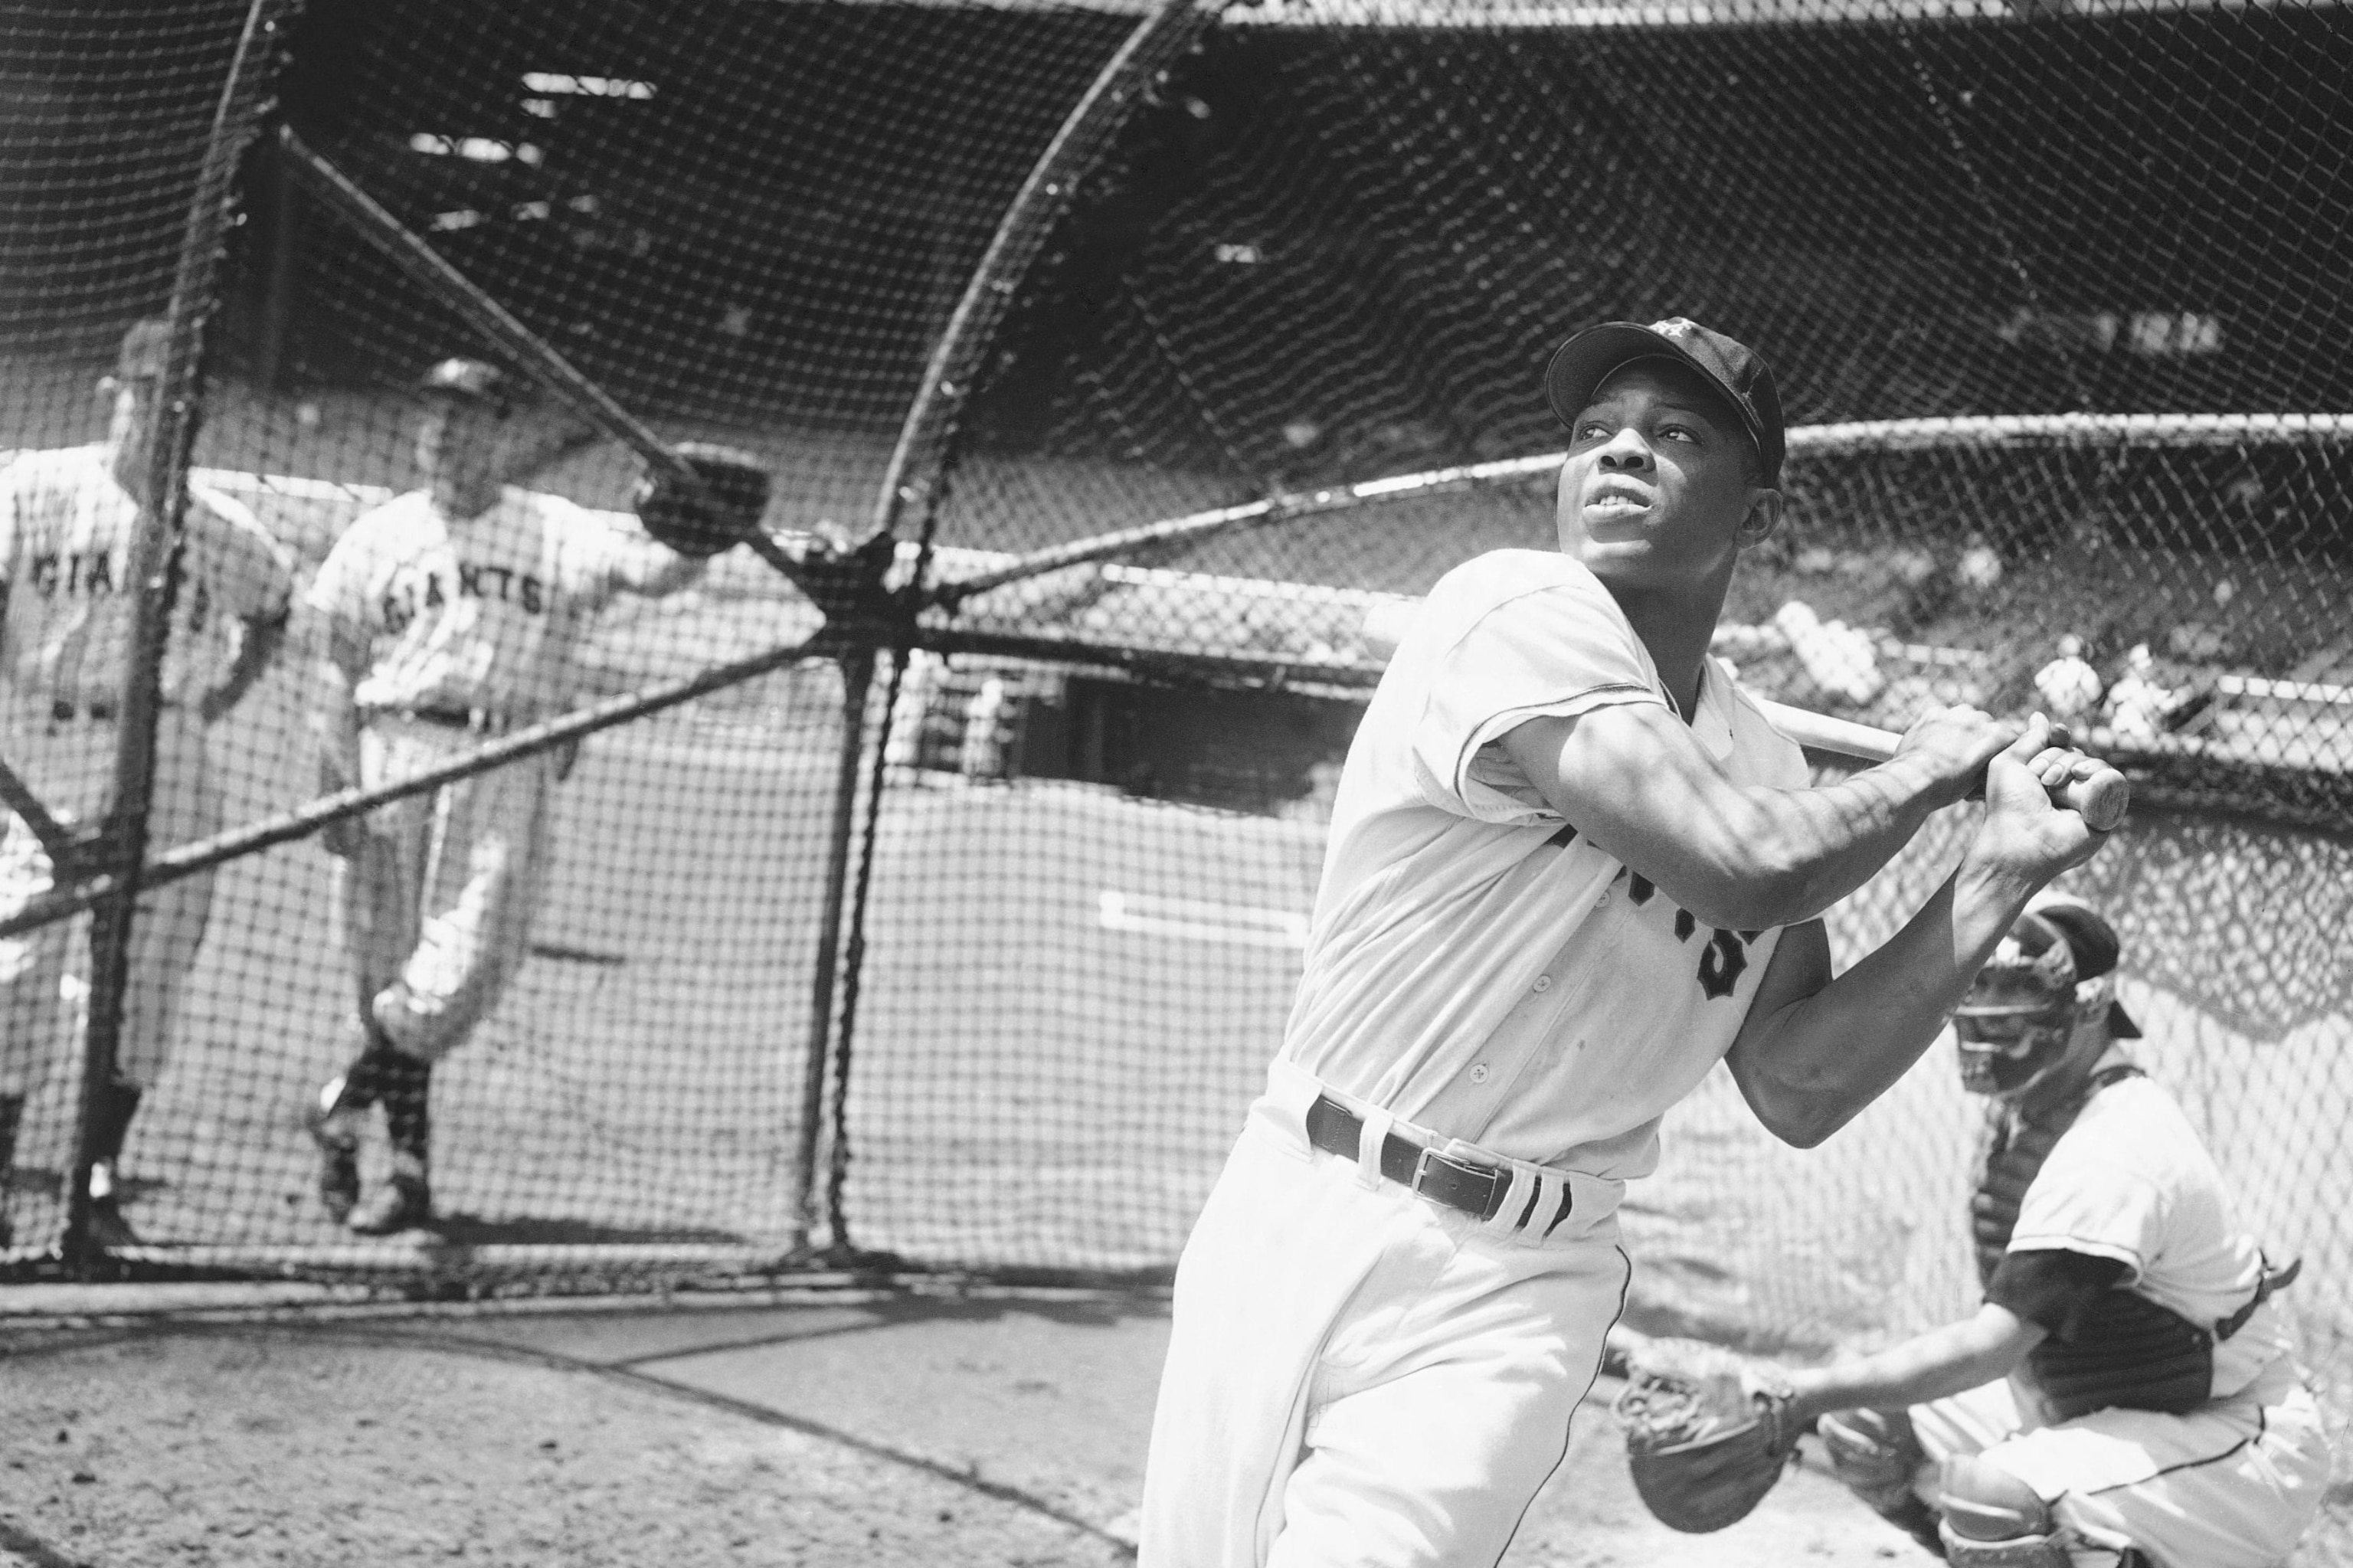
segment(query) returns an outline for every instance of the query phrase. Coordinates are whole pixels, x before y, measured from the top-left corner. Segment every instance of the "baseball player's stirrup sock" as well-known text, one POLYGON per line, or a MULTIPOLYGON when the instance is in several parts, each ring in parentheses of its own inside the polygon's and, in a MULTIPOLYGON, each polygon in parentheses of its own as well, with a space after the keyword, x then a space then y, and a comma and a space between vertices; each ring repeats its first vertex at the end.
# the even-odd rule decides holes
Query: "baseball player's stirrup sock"
POLYGON ((113 1078, 105 1086, 92 1135, 93 1161, 90 1181, 92 1231, 101 1245, 111 1247, 137 1245, 138 1239, 120 1212, 116 1171, 128 1129, 142 1100, 142 1086, 113 1078))
POLYGON ((389 1182, 364 1205, 352 1211, 345 1224, 359 1234, 383 1234, 427 1223, 433 1215, 428 1176, 429 1150, 429 1065, 394 1050, 385 1054, 376 1069, 392 1148, 392 1170, 389 1182))

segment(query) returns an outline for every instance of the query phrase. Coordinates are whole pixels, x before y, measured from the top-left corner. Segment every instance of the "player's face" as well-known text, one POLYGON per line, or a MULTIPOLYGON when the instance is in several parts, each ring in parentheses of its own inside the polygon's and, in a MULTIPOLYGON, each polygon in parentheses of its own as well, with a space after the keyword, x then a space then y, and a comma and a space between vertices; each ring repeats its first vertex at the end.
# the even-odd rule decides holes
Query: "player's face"
POLYGON ((1614 587, 1651 589, 1699 584, 1726 578, 1738 550, 1767 535, 1778 515, 1778 494, 1754 482, 1755 448, 1736 415, 1698 372, 1664 358, 1635 361, 1611 373, 1572 424, 1570 448, 1558 482, 1557 521, 1561 549, 1614 587))
POLYGON ((501 426, 496 411, 482 404, 460 398, 437 397, 427 403, 419 424, 416 456, 420 469, 438 497, 478 496, 491 483, 501 426))
POLYGON ((1964 1086, 1968 1092, 2007 1097, 2023 1092, 2064 1057, 2074 1033, 2075 1018, 2070 1007, 2032 1013, 1958 1014, 1953 1019, 1964 1086))

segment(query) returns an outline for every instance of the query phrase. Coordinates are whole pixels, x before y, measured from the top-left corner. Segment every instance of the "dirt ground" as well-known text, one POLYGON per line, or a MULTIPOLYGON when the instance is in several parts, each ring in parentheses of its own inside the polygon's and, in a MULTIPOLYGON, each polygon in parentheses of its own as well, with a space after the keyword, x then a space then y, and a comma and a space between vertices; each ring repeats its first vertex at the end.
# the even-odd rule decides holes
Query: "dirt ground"
MULTIPOLYGON (((157 1327, 0 1335, 0 1568, 464 1563, 540 1565, 1018 1564, 1067 1568, 1132 1563, 1133 1514, 1166 1317, 1155 1304, 998 1302, 450 1321, 157 1327)), ((1810 1462, 1795 1469, 1755 1516, 1717 1536, 1679 1537, 1651 1520, 1630 1489, 1616 1430, 1598 1401, 1579 1417, 1570 1455, 1505 1560, 1510 1568, 1850 1568, 1918 1556, 1810 1462)))

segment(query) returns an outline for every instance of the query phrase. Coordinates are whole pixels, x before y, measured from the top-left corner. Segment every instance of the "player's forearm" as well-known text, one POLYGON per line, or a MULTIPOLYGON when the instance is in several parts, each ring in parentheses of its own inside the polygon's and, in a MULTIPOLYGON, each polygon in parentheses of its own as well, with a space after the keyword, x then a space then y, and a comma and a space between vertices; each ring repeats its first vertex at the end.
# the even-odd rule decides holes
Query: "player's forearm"
POLYGON ((1941 1035, 1947 1017, 2036 885, 1967 860, 1888 942, 1819 989, 1767 1011, 1755 1010, 1733 1046, 1733 1065, 1745 1096, 1764 1123, 1779 1137, 1802 1148, 1819 1144, 1893 1086, 1941 1035))
POLYGON ((249 620, 241 622, 236 655, 227 674, 202 700, 202 717, 209 724, 231 711, 244 697, 271 661, 284 638, 287 622, 282 618, 272 620, 249 620))
POLYGON ((314 690, 308 725, 317 749, 323 782, 333 788, 347 788, 358 782, 359 718, 350 677, 333 658, 320 659, 314 675, 314 690))
POLYGON ((1801 1424, 1831 1411, 1857 1408, 1898 1409, 1965 1392, 2008 1376, 2044 1336, 2042 1329, 1989 1302, 1971 1318, 1941 1327, 1881 1351, 1837 1361, 1824 1367, 1794 1369, 1788 1373, 1794 1392, 1791 1415, 1801 1424))
POLYGON ((1902 757, 1827 787, 1791 791, 1760 791, 1763 822, 1751 852, 1762 861, 1783 868, 1772 885, 1778 901, 1769 918, 1744 925, 1743 929, 1786 927, 1814 918, 1867 882, 1908 844, 1932 812, 1956 799, 1953 782, 1917 758, 1902 757))
POLYGON ((1791 789, 1736 784, 1666 710, 1630 706, 1602 709, 1575 719, 1535 719, 1503 736, 1503 745, 1547 801, 1596 845, 1641 874, 1700 920, 1728 929, 1777 928, 1808 921, 1865 882, 1905 844, 1933 810, 1958 797, 1965 787, 1956 768, 1916 755, 1903 756, 1828 788, 1791 789))

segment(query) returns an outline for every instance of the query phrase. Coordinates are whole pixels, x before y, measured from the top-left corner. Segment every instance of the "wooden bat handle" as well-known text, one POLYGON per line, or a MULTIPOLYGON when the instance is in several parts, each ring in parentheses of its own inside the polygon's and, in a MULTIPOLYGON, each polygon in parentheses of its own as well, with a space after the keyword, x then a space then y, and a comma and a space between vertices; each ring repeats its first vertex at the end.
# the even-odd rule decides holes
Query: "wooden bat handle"
MULTIPOLYGON (((1770 701, 1760 702, 1774 725, 1805 747, 1868 762, 1883 762, 1894 756, 1901 738, 1892 732, 1770 701)), ((2122 821, 2129 808, 2130 782, 2114 768, 2104 767, 2089 778, 2072 779, 2052 793, 2060 804, 2079 812, 2094 831, 2110 832, 2122 821)))

